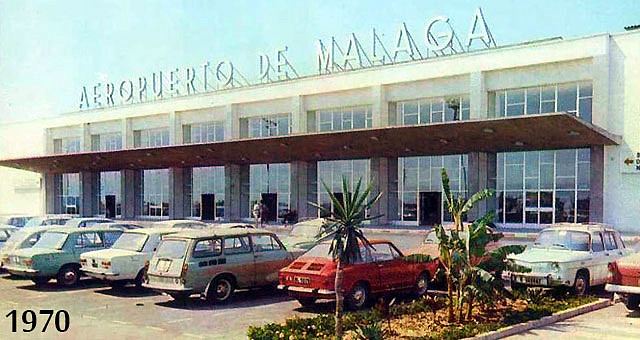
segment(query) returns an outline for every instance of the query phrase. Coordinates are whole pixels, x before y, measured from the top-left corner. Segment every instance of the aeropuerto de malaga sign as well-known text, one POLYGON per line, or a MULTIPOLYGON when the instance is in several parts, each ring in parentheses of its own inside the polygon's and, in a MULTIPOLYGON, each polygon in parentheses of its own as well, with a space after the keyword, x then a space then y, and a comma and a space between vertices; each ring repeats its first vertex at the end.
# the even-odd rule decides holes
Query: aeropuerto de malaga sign
MULTIPOLYGON (((264 53, 258 57, 259 79, 252 83, 237 69, 231 61, 225 60, 214 63, 207 61, 196 67, 177 68, 123 80, 118 83, 100 82, 92 86, 83 86, 81 91, 79 109, 87 109, 146 102, 172 97, 189 95, 257 84, 289 80, 301 77, 285 54, 289 49, 285 47, 275 52, 274 57, 264 53)), ((392 49, 387 49, 374 28, 369 52, 363 47, 355 33, 350 33, 344 50, 333 36, 329 42, 318 39, 316 57, 318 74, 325 74, 385 65, 471 51, 473 43, 478 40, 483 48, 496 47, 496 43, 486 22, 481 8, 477 8, 474 13, 465 42, 461 42, 447 17, 437 16, 426 22, 424 34, 424 44, 421 49, 405 23, 401 24, 392 49)))

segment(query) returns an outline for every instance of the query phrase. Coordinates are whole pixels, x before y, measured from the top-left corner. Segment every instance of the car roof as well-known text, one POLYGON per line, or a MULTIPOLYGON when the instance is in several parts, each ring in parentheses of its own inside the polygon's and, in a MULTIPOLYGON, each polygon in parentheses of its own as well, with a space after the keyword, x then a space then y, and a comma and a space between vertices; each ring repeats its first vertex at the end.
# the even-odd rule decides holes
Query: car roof
POLYGON ((245 228, 206 228, 208 229, 196 230, 192 230, 184 231, 174 234, 168 235, 167 238, 179 238, 196 239, 212 237, 217 236, 225 236, 248 235, 276 235, 273 232, 265 230, 245 228))
POLYGON ((149 235, 156 234, 170 234, 177 233, 183 231, 193 230, 194 229, 180 228, 160 228, 152 227, 150 228, 143 228, 127 230, 124 232, 128 233, 132 233, 149 235))
POLYGON ((557 223, 552 225, 548 228, 543 230, 560 230, 581 231, 593 232, 596 231, 616 231, 612 226, 601 223, 572 223, 564 222, 562 223, 557 223))
POLYGON ((47 232, 72 233, 74 232, 97 231, 122 231, 122 229, 114 228, 110 226, 104 226, 100 224, 96 224, 96 225, 86 228, 71 227, 67 226, 53 227, 47 228, 47 232))
POLYGON ((170 226, 181 223, 192 223, 197 224, 206 225, 206 223, 196 220, 184 219, 180 219, 176 220, 157 221, 152 224, 155 226, 161 227, 164 226, 170 226))
POLYGON ((0 230, 17 230, 18 228, 14 226, 10 225, 0 224, 0 230))

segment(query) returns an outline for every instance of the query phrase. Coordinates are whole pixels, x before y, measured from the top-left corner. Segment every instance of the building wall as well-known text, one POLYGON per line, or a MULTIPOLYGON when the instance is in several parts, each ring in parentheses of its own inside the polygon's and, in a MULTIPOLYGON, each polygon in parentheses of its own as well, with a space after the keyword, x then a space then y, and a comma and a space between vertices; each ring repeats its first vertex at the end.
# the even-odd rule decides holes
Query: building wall
MULTIPOLYGON (((627 32, 613 35, 603 34, 580 38, 544 41, 406 63, 303 78, 290 81, 259 85, 118 107, 97 109, 67 114, 41 121, 0 126, 0 131, 11 131, 0 135, 0 158, 24 157, 52 152, 52 138, 70 137, 121 131, 124 147, 132 147, 132 131, 150 128, 169 127, 172 143, 182 143, 182 125, 213 121, 226 121, 225 140, 245 136, 243 122, 252 117, 275 114, 292 114, 293 133, 306 132, 313 124, 314 114, 317 110, 369 104, 372 108, 374 127, 397 123, 394 106, 397 101, 452 95, 469 94, 471 102, 471 119, 482 119, 492 111, 490 93, 496 90, 578 81, 591 81, 593 85, 593 124, 623 137, 623 145, 605 148, 604 220, 624 230, 639 230, 640 210, 633 203, 640 201, 640 173, 623 173, 622 160, 640 151, 639 121, 640 105, 638 80, 640 75, 640 32, 627 32), (24 148, 14 148, 15 139, 24 148)), ((0 172, 0 213, 15 211, 18 202, 43 202, 42 188, 34 201, 34 193, 16 193, 3 179, 40 177, 29 173, 2 168, 0 172)))

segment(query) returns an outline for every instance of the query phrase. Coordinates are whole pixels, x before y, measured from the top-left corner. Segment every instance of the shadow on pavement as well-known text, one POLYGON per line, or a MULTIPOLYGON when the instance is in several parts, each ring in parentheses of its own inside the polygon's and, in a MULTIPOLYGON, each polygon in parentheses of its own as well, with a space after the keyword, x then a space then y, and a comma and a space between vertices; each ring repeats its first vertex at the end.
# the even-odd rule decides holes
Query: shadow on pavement
POLYGON ((640 318, 640 310, 633 310, 635 311, 628 312, 626 316, 628 318, 640 318))
POLYGON ((26 277, 23 277, 10 274, 8 273, 6 273, 1 276, 2 280, 3 279, 15 281, 28 280, 30 280, 26 277))
POLYGON ((134 286, 126 286, 119 288, 111 288, 111 287, 99 290, 93 291, 96 293, 116 297, 146 297, 159 295, 159 293, 154 292, 154 291, 142 288, 138 288, 134 286))
POLYGON ((221 310, 269 305, 278 303, 292 299, 284 293, 272 288, 259 288, 261 289, 241 290, 235 291, 231 299, 227 303, 221 304, 216 304, 208 301, 198 296, 194 295, 187 299, 181 300, 174 300, 167 295, 167 301, 154 303, 159 306, 176 309, 193 310, 221 310))
POLYGON ((56 292, 73 291, 78 290, 95 288, 104 287, 105 285, 104 283, 98 280, 86 279, 78 281, 76 285, 72 287, 65 287, 58 285, 56 281, 52 279, 52 280, 45 284, 39 285, 32 284, 24 286, 16 286, 17 289, 27 290, 41 292, 56 292))

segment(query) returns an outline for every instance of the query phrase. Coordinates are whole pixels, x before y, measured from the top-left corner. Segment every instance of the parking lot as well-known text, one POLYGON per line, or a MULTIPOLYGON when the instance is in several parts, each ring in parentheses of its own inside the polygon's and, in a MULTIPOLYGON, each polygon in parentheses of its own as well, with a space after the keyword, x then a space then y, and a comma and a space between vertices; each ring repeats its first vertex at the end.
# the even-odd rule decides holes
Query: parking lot
MULTIPOLYGON (((132 285, 116 291, 100 281, 84 278, 75 288, 59 288, 53 280, 41 287, 36 287, 32 281, 24 279, 16 279, 4 273, 0 278, 0 311, 3 316, 15 309, 18 313, 18 333, 11 333, 11 320, 5 317, 0 324, 0 338, 87 338, 89 333, 92 339, 111 339, 115 338, 128 339, 151 338, 162 339, 177 338, 186 339, 241 339, 245 337, 247 327, 282 320, 295 315, 301 316, 324 312, 330 312, 333 305, 329 302, 317 304, 313 311, 301 307, 297 301, 272 288, 268 288, 237 292, 229 303, 222 305, 214 305, 194 296, 185 304, 173 301, 170 297, 146 291, 138 291, 132 285), (45 333, 40 332, 41 324, 31 333, 21 333, 21 327, 27 327, 20 323, 21 312, 28 309, 38 312, 43 309, 66 310, 70 317, 70 326, 67 332, 59 334, 51 324, 45 333)), ((403 250, 414 248, 423 238, 423 233, 409 235, 373 233, 368 233, 368 237, 379 239, 390 239, 403 250)))

